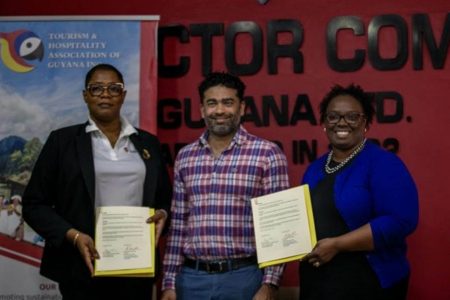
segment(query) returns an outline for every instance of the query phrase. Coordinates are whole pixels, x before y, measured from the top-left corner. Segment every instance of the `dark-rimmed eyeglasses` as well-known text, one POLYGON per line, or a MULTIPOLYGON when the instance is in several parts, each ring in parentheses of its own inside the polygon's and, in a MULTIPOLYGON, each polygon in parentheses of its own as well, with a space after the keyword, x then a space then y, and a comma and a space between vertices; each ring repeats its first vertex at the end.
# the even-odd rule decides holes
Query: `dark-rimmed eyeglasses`
POLYGON ((121 96, 124 90, 124 84, 122 83, 111 83, 107 85, 97 84, 99 83, 92 83, 94 84, 89 84, 86 89, 93 96, 99 96, 103 94, 106 89, 108 93, 111 96, 121 96))
POLYGON ((366 116, 362 113, 356 112, 348 112, 342 115, 336 112, 330 112, 325 114, 325 121, 329 124, 333 125, 339 123, 342 118, 344 119, 347 124, 352 125, 356 125, 360 123, 365 117, 366 116))

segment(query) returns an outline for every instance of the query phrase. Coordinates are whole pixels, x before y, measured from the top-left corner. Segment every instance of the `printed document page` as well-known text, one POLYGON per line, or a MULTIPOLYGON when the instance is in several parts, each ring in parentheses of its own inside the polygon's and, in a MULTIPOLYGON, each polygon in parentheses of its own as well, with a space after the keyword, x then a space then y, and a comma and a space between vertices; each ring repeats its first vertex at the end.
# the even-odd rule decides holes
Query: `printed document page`
POLYGON ((261 267, 299 259, 311 251, 315 244, 316 240, 313 217, 308 186, 304 185, 297 187, 271 194, 251 199, 258 261, 261 267))
POLYGON ((154 246, 152 243, 151 232, 151 225, 146 223, 146 219, 150 216, 150 209, 147 207, 111 206, 109 207, 98 207, 96 213, 97 218, 96 223, 96 237, 95 246, 100 255, 100 259, 96 260, 96 271, 100 272, 105 271, 111 271, 133 269, 154 268, 152 255, 154 246))

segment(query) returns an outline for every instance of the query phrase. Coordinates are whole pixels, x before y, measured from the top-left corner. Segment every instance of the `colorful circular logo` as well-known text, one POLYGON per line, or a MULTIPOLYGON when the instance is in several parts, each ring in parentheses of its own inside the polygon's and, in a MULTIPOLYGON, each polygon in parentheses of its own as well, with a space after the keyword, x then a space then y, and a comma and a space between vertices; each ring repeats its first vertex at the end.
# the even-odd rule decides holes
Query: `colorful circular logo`
POLYGON ((29 62, 37 59, 41 62, 44 55, 44 47, 41 38, 33 32, 28 30, 19 30, 7 33, 3 32, 0 32, 0 56, 6 67, 15 72, 23 73, 28 72, 34 69, 34 65, 30 64, 29 62))

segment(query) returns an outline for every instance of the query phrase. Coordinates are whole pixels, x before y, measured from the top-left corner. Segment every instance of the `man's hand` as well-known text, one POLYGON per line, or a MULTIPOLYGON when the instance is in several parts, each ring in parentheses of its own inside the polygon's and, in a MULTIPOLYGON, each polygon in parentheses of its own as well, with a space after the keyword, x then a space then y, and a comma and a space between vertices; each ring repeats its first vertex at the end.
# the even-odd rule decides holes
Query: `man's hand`
POLYGON ((176 294, 175 290, 169 289, 165 290, 164 290, 161 297, 161 300, 176 300, 176 294))
POLYGON ((254 295, 253 300, 274 300, 277 292, 276 288, 268 284, 262 284, 262 285, 256 294, 254 295))

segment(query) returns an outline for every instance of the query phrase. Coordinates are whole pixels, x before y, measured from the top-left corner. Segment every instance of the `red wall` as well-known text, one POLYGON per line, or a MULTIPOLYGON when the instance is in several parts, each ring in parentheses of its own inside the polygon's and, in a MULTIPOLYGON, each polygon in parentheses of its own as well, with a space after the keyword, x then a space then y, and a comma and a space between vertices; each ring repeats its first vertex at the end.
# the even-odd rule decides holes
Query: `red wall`
MULTIPOLYGON (((299 50, 303 56, 303 70, 299 73, 294 73, 292 59, 278 59, 278 73, 269 75, 268 69, 267 48, 263 47, 263 64, 256 74, 241 76, 248 86, 248 95, 252 97, 261 118, 263 97, 271 96, 280 108, 282 101, 287 101, 288 109, 287 117, 291 118, 298 95, 306 95, 312 107, 314 118, 318 118, 317 106, 321 98, 333 84, 358 83, 371 92, 391 92, 402 97, 404 114, 401 119, 390 123, 375 122, 368 133, 369 137, 384 141, 391 139, 399 141, 399 156, 404 160, 416 180, 420 195, 420 223, 418 229, 409 239, 409 255, 412 271, 409 299, 450 299, 450 256, 448 252, 450 248, 450 203, 450 186, 446 177, 449 166, 450 139, 446 136, 450 127, 449 123, 450 66, 448 49, 444 54, 445 60, 441 68, 433 67, 427 47, 424 46, 423 68, 414 70, 413 43, 413 15, 422 14, 428 16, 437 44, 441 42, 445 19, 450 10, 450 2, 446 0, 423 1, 417 0, 386 1, 382 0, 374 2, 357 0, 339 1, 271 0, 265 5, 260 5, 257 0, 237 1, 233 0, 221 1, 146 1, 128 0, 119 4, 109 1, 66 1, 48 0, 44 1, 1 1, 0 6, 1 16, 26 15, 106 15, 110 14, 131 15, 161 15, 160 26, 179 24, 190 30, 192 24, 216 23, 223 24, 226 33, 231 24, 242 21, 252 21, 262 30, 264 44, 267 40, 267 25, 275 20, 284 19, 296 20, 303 25, 303 37, 299 50), (378 71, 366 54, 364 63, 360 69, 346 73, 334 71, 327 62, 326 29, 333 17, 346 16, 358 16, 364 25, 364 35, 356 36, 347 30, 338 34, 338 55, 342 58, 352 58, 356 49, 368 49, 367 27, 376 16, 391 14, 405 21, 407 33, 407 59, 405 64, 396 70, 378 71)), ((181 56, 189 56, 190 66, 186 74, 178 78, 160 78, 158 85, 158 98, 165 103, 170 99, 183 105, 181 109, 168 105, 161 116, 166 121, 171 121, 168 113, 186 113, 185 98, 192 99, 192 113, 187 118, 198 121, 198 98, 196 88, 202 77, 202 49, 200 36, 191 36, 186 44, 174 38, 169 38, 164 45, 165 64, 177 64, 181 56)), ((278 140, 283 146, 290 164, 291 184, 297 184, 308 162, 300 164, 292 146, 302 139, 308 146, 317 141, 317 153, 324 153, 328 147, 320 125, 314 126, 309 121, 300 121, 294 125, 279 125, 273 114, 269 114, 270 126, 257 127, 254 122, 246 122, 245 126, 252 132, 271 140, 278 140)), ((157 130, 162 142, 167 144, 174 156, 174 143, 188 143, 197 137, 203 129, 189 129, 186 125, 186 119, 182 118, 182 128, 157 130)), ((378 39, 380 57, 390 58, 394 57, 398 46, 396 33, 391 27, 380 32, 378 39)), ((226 40, 223 35, 212 38, 212 69, 217 70, 226 70, 225 57, 226 40)), ((236 38, 237 63, 245 64, 253 58, 250 35, 244 34, 236 38)), ((291 265, 288 271, 284 285, 296 285, 295 265, 291 265)), ((396 113, 392 100, 387 100, 384 115, 396 113)), ((293 37, 284 33, 279 35, 279 43, 290 43, 293 37)))

